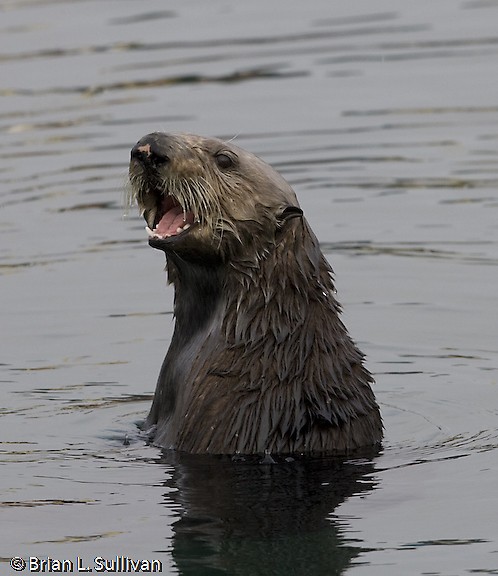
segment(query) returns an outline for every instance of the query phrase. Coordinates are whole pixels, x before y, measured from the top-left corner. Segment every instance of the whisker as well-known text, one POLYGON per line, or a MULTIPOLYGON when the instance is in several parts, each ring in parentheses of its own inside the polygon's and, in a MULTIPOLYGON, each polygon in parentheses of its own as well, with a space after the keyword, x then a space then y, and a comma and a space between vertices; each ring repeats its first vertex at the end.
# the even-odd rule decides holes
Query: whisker
MULTIPOLYGON (((155 193, 150 188, 150 184, 141 173, 137 175, 130 175, 126 190, 126 205, 130 207, 137 204, 142 213, 147 209, 151 209, 150 203, 158 201, 157 192, 174 197, 182 208, 184 221, 187 221, 187 216, 189 212, 193 213, 195 222, 200 222, 209 229, 218 248, 222 245, 224 235, 228 232, 241 242, 239 233, 233 223, 223 215, 223 199, 220 195, 219 185, 227 197, 232 191, 222 179, 214 183, 209 179, 203 176, 182 178, 175 175, 163 177, 158 184, 155 193)), ((217 175, 212 175, 215 179, 217 175)))

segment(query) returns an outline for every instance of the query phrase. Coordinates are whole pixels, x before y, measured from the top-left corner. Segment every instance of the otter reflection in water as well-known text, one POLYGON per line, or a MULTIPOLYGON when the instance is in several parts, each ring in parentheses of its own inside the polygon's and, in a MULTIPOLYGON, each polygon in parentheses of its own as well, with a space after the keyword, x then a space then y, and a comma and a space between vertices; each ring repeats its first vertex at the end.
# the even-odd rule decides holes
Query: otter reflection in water
POLYGON ((351 339, 339 317, 340 307, 335 298, 331 270, 289 184, 271 167, 252 154, 222 140, 182 134, 152 133, 142 138, 132 149, 129 173, 131 200, 136 201, 146 221, 150 245, 166 253, 168 279, 175 285, 175 327, 172 341, 161 369, 151 410, 145 423, 157 445, 191 453, 240 454, 334 454, 349 453, 361 447, 378 445, 382 437, 381 416, 371 388, 373 379, 363 364, 363 356, 351 339))
MULTIPOLYGON (((268 466, 251 463, 249 457, 235 463, 228 457, 209 457, 164 451, 162 462, 166 469, 164 505, 169 516, 177 516, 172 526, 173 534, 170 549, 179 574, 192 576, 219 575, 242 576, 266 575, 279 576, 307 575, 330 576, 342 574, 366 548, 359 533, 353 531, 348 521, 348 508, 341 511, 340 505, 351 497, 364 497, 377 488, 374 464, 366 460, 345 461, 339 457, 314 458, 310 457, 268 466)), ((372 458, 374 450, 364 453, 367 458, 372 458)))

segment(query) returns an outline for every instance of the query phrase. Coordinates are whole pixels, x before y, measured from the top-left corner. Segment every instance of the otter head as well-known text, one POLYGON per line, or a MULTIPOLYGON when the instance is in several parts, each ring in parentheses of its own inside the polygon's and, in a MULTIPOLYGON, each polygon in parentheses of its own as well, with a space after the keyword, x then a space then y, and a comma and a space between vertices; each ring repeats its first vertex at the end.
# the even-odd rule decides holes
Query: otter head
POLYGON ((185 134, 174 135, 156 132, 143 137, 132 149, 129 171, 131 190, 130 199, 136 201, 146 221, 150 245, 186 262, 214 263, 243 259, 252 254, 257 260, 269 252, 285 222, 292 218, 303 216, 295 194, 285 180, 269 166, 257 157, 233 145, 217 139, 185 134))

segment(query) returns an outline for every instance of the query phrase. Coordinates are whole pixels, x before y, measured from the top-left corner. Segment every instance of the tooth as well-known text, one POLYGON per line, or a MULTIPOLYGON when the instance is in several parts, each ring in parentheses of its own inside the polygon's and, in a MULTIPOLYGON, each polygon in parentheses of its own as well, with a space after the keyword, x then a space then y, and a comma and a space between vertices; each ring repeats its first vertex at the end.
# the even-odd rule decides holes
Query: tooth
POLYGON ((146 226, 145 229, 149 237, 151 237, 155 236, 155 233, 151 230, 149 226, 146 226))
POLYGON ((178 227, 176 230, 176 232, 177 234, 182 232, 183 230, 182 228, 178 227))
POLYGON ((183 226, 183 230, 188 230, 186 229, 190 228, 191 225, 188 223, 187 223, 183 226))
POLYGON ((157 212, 157 209, 158 208, 154 207, 146 211, 146 216, 145 218, 149 227, 152 229, 154 226, 156 216, 157 212))

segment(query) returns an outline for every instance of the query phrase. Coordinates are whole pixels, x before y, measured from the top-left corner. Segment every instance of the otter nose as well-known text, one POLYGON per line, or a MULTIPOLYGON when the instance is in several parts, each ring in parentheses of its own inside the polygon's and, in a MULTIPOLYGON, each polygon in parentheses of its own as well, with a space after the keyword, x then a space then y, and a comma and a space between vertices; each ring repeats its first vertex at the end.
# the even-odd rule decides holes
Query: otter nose
POLYGON ((169 162, 169 158, 164 147, 153 137, 145 137, 138 142, 131 150, 131 158, 136 160, 145 165, 156 167, 163 165, 169 162))

